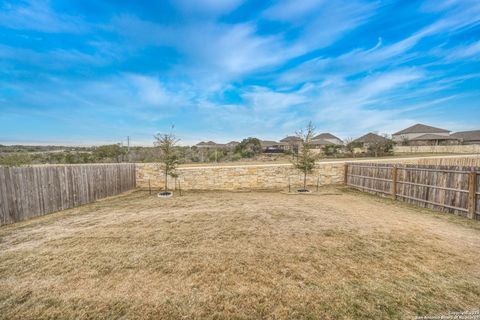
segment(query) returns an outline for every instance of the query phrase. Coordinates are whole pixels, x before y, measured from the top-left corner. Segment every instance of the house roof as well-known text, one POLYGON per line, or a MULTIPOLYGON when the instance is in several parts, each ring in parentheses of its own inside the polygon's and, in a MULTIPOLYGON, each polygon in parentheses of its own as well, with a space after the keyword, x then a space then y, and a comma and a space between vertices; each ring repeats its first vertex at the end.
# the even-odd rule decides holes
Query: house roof
POLYGON ((206 142, 202 141, 203 142, 197 143, 197 146, 218 146, 221 144, 214 143, 216 142, 210 141, 206 142))
POLYGON ((412 141, 425 140, 456 140, 457 138, 451 136, 447 136, 432 134, 425 134, 418 137, 411 139, 412 141))
POLYGON ((451 136, 457 139, 465 141, 480 141, 480 130, 475 130, 471 131, 466 131, 453 133, 451 136))
POLYGON ((356 139, 352 142, 369 143, 373 143, 384 142, 388 140, 388 139, 374 133, 369 133, 361 137, 356 139))
POLYGON ((330 141, 323 139, 312 139, 311 143, 314 145, 330 145, 335 144, 330 141))
POLYGON ((426 133, 424 134, 431 133, 448 133, 451 131, 443 129, 430 126, 422 124, 416 124, 412 126, 397 132, 392 135, 397 135, 415 133, 426 133))
POLYGON ((280 140, 280 142, 286 142, 284 143, 293 142, 298 142, 302 141, 302 139, 296 136, 288 136, 280 140))
POLYGON ((279 143, 275 141, 261 140, 260 142, 262 147, 269 147, 279 145, 279 143))
POLYGON ((313 140, 326 139, 337 139, 341 141, 341 139, 337 137, 330 133, 323 133, 316 135, 313 139, 313 140))

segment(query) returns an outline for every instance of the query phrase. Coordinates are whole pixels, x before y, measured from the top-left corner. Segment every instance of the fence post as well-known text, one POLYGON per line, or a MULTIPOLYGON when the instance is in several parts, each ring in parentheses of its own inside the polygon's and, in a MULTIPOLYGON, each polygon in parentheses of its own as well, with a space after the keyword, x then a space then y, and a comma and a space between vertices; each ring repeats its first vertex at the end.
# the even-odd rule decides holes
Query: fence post
POLYGON ((473 171, 469 173, 469 181, 468 179, 469 187, 469 195, 468 208, 469 218, 474 219, 475 217, 476 205, 476 201, 477 181, 477 172, 473 171))
POLYGON ((392 169, 392 182, 391 189, 392 197, 395 201, 397 197, 397 168, 395 165, 392 169))
POLYGON ((346 162, 344 165, 344 184, 345 186, 348 185, 348 165, 346 162))

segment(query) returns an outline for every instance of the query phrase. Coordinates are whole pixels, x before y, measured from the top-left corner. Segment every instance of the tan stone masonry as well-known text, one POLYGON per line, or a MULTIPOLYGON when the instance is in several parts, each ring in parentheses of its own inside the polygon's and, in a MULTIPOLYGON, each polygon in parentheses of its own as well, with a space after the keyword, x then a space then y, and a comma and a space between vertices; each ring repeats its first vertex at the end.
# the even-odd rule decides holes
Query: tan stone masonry
MULTIPOLYGON (((250 165, 187 166, 178 168, 178 180, 183 190, 226 190, 249 189, 288 189, 289 180, 292 188, 303 186, 303 177, 298 170, 295 170, 291 164, 258 164, 250 165)), ((480 166, 480 155, 466 155, 464 156, 443 156, 423 157, 356 160, 364 162, 390 162, 418 164, 474 166, 480 166)), ((313 174, 309 175, 307 182, 309 186, 316 186, 318 180, 319 185, 338 184, 343 182, 345 161, 329 161, 327 162, 319 162, 313 174)), ((136 168, 136 181, 137 187, 148 188, 150 181, 151 188, 161 188, 164 184, 164 177, 162 173, 160 164, 154 163, 137 163, 136 168)), ((174 189, 175 179, 168 178, 169 188, 174 189)))
MULTIPOLYGON (((182 189, 189 190, 224 190, 247 189, 280 189, 288 187, 289 179, 292 186, 302 186, 303 176, 289 164, 277 164, 273 165, 220 166, 184 167, 178 168, 178 180, 182 189)), ((325 164, 319 165, 315 172, 308 177, 308 185, 316 185, 318 180, 320 185, 341 183, 343 178, 344 163, 336 163, 334 164, 325 164)), ((145 188, 149 186, 149 180, 152 187, 158 188, 164 186, 164 177, 161 172, 160 165, 153 163, 146 164, 137 164, 137 173, 136 175, 138 187, 145 188)), ((174 179, 169 178, 169 188, 174 188, 174 179)))

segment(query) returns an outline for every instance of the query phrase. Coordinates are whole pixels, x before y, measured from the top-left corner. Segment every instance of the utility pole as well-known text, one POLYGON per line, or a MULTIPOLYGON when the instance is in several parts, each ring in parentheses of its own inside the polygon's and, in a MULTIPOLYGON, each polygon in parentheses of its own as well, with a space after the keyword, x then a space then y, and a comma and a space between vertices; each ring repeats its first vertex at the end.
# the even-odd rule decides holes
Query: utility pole
POLYGON ((131 137, 127 136, 127 153, 129 153, 130 147, 130 138, 131 137))

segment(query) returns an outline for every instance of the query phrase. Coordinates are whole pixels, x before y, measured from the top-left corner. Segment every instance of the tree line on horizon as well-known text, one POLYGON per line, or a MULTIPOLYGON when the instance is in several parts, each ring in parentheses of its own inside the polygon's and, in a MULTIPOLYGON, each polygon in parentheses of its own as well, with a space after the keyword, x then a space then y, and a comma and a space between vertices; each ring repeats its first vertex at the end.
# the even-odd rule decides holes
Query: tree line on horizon
MULTIPOLYGON (((7 166, 16 166, 34 164, 76 164, 99 163, 144 162, 157 162, 159 158, 158 146, 148 147, 139 146, 127 147, 119 143, 94 147, 34 146, 24 146, 20 145, 10 146, 0 145, 0 165, 7 166)), ((287 150, 282 153, 271 154, 267 155, 262 153, 262 148, 260 139, 253 137, 244 138, 236 147, 226 148, 200 148, 196 146, 175 146, 175 151, 178 156, 178 163, 182 164, 189 163, 207 163, 255 160, 261 161, 276 160, 287 160, 298 155, 298 150, 293 151, 287 150)), ((377 156, 392 154, 393 144, 390 139, 386 144, 371 145, 365 154, 355 154, 353 150, 361 146, 351 139, 347 139, 345 147, 331 144, 324 147, 322 157, 328 157, 377 156)))

